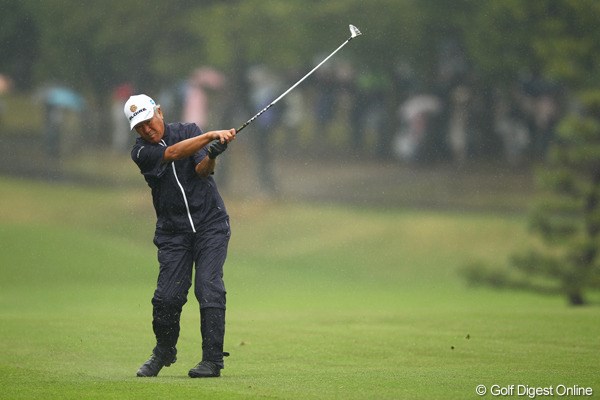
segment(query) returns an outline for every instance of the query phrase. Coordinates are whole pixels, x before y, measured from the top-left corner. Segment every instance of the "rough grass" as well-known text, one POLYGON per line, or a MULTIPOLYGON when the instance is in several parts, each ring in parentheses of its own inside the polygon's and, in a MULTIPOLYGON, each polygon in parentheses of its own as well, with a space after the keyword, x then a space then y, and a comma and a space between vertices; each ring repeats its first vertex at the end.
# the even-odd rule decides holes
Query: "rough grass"
POLYGON ((599 307, 569 308, 563 299, 464 287, 455 272, 468 258, 499 260, 527 240, 523 217, 486 214, 397 210, 374 210, 337 206, 229 201, 233 232, 225 278, 228 288, 227 350, 232 353, 221 379, 193 380, 185 376, 200 356, 197 304, 191 297, 184 310, 178 362, 153 379, 135 379, 135 371, 152 349, 150 300, 156 279, 155 252, 151 240, 154 218, 146 188, 122 189, 97 189, 0 179, 0 244, 0 399, 146 399, 150 398, 265 399, 474 399, 476 385, 577 386, 600 390, 597 356, 600 350, 599 307))

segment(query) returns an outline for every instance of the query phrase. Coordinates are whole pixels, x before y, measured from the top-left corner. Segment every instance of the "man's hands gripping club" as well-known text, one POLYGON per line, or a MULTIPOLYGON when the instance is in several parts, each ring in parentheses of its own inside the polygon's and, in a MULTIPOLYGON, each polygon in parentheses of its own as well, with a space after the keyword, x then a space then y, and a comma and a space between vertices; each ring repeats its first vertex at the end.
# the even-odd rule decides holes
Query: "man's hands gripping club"
POLYGON ((219 144, 224 145, 235 139, 236 133, 236 129, 232 129, 228 130, 211 131, 195 137, 184 140, 168 147, 167 148, 162 159, 166 162, 182 159, 192 155, 202 148, 206 146, 212 141, 219 144))
POLYGON ((224 144, 228 143, 235 139, 235 137, 237 133, 235 129, 228 129, 230 130, 226 130, 212 131, 205 134, 206 135, 211 135, 211 136, 213 140, 217 140, 219 143, 224 144))
POLYGON ((214 173, 215 163, 216 157, 227 149, 227 144, 231 141, 235 139, 236 132, 234 128, 227 131, 215 131, 207 133, 206 135, 211 134, 213 139, 208 148, 208 156, 204 158, 201 162, 196 165, 195 170, 198 175, 205 177, 214 173))
MULTIPOLYGON (((213 160, 227 149, 228 140, 223 141, 222 139, 215 139, 209 144, 208 149, 208 155, 209 159, 213 160)), ((233 129, 229 130, 231 131, 226 131, 224 132, 229 132, 233 131, 233 135, 235 136, 229 140, 233 140, 233 138, 235 138, 236 131, 233 129)))

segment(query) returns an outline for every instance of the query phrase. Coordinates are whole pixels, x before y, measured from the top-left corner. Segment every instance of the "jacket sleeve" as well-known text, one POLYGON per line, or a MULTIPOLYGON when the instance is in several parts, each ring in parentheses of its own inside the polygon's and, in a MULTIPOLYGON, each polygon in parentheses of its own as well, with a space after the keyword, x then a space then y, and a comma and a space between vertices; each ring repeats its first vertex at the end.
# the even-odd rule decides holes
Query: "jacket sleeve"
POLYGON ((133 148, 131 154, 131 158, 138 166, 142 174, 146 177, 160 178, 165 172, 169 163, 163 163, 163 156, 166 149, 166 146, 148 144, 136 143, 133 148))
MULTIPOLYGON (((197 151, 193 156, 194 164, 196 165, 202 161, 207 155, 208 153, 207 149, 208 145, 197 151)), ((187 127, 187 131, 186 132, 189 136, 187 137, 194 137, 203 134, 202 130, 195 124, 189 124, 187 127)))

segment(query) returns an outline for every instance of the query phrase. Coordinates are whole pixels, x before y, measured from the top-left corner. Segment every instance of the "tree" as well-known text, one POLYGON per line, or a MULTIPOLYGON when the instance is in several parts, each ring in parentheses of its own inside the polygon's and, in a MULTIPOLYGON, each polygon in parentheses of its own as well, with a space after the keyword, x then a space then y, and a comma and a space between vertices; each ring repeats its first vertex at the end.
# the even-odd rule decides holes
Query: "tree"
POLYGON ((167 59, 173 73, 181 73, 182 66, 189 68, 187 55, 191 53, 202 53, 194 46, 201 47, 198 40, 186 31, 186 26, 180 23, 180 19, 192 5, 190 1, 152 2, 143 6, 136 2, 115 0, 96 2, 83 2, 68 0, 50 0, 43 2, 31 2, 27 3, 35 16, 37 25, 41 31, 40 58, 36 71, 38 81, 57 81, 69 84, 93 99, 101 99, 109 93, 113 86, 124 81, 151 86, 158 86, 165 81, 164 65, 167 59), (179 52, 183 53, 175 63, 172 55, 179 52), (181 50, 183 43, 187 47, 181 50))
POLYGON ((530 249, 513 254, 508 268, 502 269, 491 268, 478 263, 464 269, 468 280, 474 283, 484 283, 499 287, 518 288, 544 293, 565 295, 572 306, 586 304, 585 295, 586 290, 600 289, 600 98, 600 90, 583 96, 584 112, 564 119, 559 127, 557 141, 551 149, 548 160, 538 175, 543 194, 533 209, 530 218, 530 227, 537 240, 533 241, 530 249))
POLYGON ((549 78, 569 86, 572 102, 580 106, 561 121, 556 133, 556 137, 547 157, 536 173, 541 191, 540 200, 533 206, 530 218, 530 226, 533 236, 531 248, 512 254, 508 268, 498 269, 475 262, 463 271, 469 281, 501 287, 509 287, 565 295, 571 305, 585 304, 585 292, 600 288, 600 91, 596 72, 600 66, 600 32, 592 27, 600 16, 600 3, 591 0, 573 1, 542 0, 534 2, 508 1, 487 3, 480 17, 482 22, 503 15, 501 27, 511 27, 506 40, 494 40, 495 34, 488 32, 485 46, 472 46, 481 65, 488 63, 488 71, 494 71, 497 77, 515 76, 523 72, 549 78), (506 55, 496 63, 488 56, 493 53, 506 55))
POLYGON ((142 6, 136 1, 107 0, 100 2, 83 2, 71 0, 51 0, 40 2, 30 0, 23 2, 32 15, 39 32, 39 45, 38 62, 34 64, 34 80, 36 85, 57 84, 68 86, 83 94, 88 106, 85 133, 101 142, 106 142, 103 132, 109 129, 110 119, 105 116, 110 107, 112 89, 123 82, 131 83, 137 88, 150 92, 159 90, 165 83, 172 83, 174 75, 185 75, 191 70, 190 59, 201 53, 202 43, 189 32, 181 20, 191 8, 199 7, 189 0, 175 0, 168 2, 147 2, 142 6), (175 58, 176 53, 181 55, 175 58))

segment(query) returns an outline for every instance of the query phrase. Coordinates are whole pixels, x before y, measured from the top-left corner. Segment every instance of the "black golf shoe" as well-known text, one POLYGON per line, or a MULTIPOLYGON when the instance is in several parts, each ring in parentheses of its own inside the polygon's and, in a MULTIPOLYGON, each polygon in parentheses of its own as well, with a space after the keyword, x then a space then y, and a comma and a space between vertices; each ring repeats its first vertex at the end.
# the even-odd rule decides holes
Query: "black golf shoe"
POLYGON ((209 361, 202 361, 193 368, 188 372, 189 377, 193 378, 214 377, 220 377, 220 371, 222 367, 213 362, 209 361))
POLYGON ((150 358, 141 366, 137 372, 137 377, 156 377, 163 367, 169 367, 171 364, 176 362, 176 357, 172 355, 172 358, 164 359, 159 357, 153 353, 150 358))

